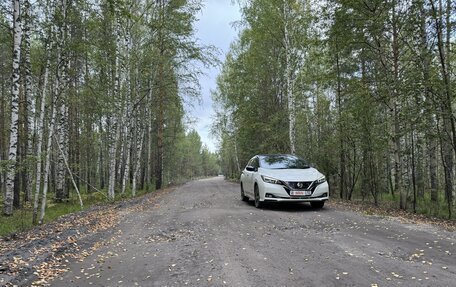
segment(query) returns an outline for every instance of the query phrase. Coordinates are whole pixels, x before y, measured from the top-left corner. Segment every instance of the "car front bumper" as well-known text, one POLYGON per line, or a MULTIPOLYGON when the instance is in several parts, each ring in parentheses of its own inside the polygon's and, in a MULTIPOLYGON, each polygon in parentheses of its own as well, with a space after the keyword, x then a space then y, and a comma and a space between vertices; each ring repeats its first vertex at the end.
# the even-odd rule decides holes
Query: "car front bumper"
POLYGON ((310 196, 290 196, 285 187, 281 185, 267 183, 263 182, 263 188, 260 188, 260 201, 271 202, 314 202, 325 201, 329 199, 329 186, 327 182, 322 183, 317 186, 310 196))

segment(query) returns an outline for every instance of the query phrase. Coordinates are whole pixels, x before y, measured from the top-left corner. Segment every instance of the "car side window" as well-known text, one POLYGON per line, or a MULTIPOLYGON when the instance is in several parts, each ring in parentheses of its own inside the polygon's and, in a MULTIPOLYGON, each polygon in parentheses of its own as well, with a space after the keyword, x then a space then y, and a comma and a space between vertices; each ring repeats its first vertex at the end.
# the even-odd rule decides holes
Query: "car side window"
POLYGON ((254 158, 253 158, 248 162, 247 166, 253 166, 254 158))
POLYGON ((259 167, 259 158, 257 157, 256 156, 253 160, 252 166, 256 168, 257 170, 259 167))

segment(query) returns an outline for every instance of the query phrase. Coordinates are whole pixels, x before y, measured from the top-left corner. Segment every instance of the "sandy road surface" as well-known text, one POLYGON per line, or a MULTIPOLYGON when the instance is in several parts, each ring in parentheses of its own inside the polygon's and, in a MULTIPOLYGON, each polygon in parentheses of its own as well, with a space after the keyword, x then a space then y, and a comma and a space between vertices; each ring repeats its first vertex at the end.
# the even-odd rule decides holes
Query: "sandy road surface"
POLYGON ((257 210, 252 203, 241 202, 238 184, 226 182, 221 177, 191 182, 166 195, 145 210, 130 211, 117 227, 116 234, 109 243, 81 262, 70 263, 70 270, 53 281, 52 286, 278 286, 456 286, 456 234, 432 226, 404 224, 396 220, 362 215, 349 211, 335 210, 330 204, 321 210, 315 210, 306 204, 271 205, 257 210))

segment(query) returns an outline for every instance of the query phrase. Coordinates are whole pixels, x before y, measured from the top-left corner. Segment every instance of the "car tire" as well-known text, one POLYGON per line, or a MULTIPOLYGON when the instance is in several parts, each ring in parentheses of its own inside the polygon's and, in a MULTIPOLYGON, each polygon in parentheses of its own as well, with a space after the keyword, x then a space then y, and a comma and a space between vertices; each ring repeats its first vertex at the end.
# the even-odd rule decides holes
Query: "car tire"
POLYGON ((258 185, 255 184, 254 191, 254 195, 255 207, 257 208, 261 208, 263 206, 263 202, 260 201, 260 198, 258 185))
POLYGON ((319 209, 323 208, 323 207, 325 203, 325 201, 317 201, 313 202, 310 202, 312 208, 319 209))
POLYGON ((241 200, 245 202, 247 202, 249 199, 249 197, 245 196, 245 194, 242 183, 241 184, 241 200))

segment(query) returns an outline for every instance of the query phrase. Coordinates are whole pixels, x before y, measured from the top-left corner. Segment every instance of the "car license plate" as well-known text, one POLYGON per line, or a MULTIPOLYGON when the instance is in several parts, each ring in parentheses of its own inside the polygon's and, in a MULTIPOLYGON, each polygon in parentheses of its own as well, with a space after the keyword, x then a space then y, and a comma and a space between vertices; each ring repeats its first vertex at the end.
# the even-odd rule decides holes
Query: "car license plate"
POLYGON ((292 191, 291 190, 290 195, 295 196, 309 196, 311 195, 311 191, 310 190, 306 190, 304 191, 292 191))

